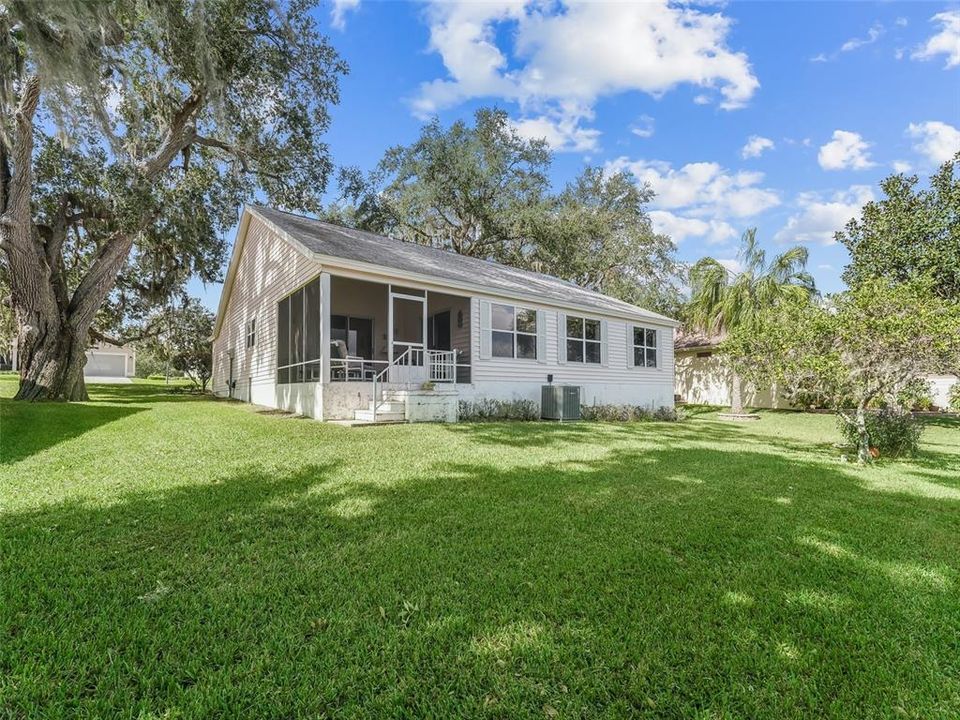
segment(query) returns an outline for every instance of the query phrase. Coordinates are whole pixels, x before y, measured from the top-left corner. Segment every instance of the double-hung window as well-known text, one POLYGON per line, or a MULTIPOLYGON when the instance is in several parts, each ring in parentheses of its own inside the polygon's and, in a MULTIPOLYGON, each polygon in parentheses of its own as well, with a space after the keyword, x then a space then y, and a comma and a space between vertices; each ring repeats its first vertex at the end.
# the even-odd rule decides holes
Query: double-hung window
POLYGON ((600 364, 602 355, 601 350, 602 339, 601 334, 601 321, 573 316, 566 316, 566 361, 571 362, 576 362, 600 364))
POLYGON ((531 309, 501 304, 491 304, 491 341, 492 355, 496 357, 529 359, 537 360, 537 312, 531 309))
POLYGON ((321 379, 321 352, 320 283, 318 278, 278 302, 277 335, 278 341, 277 364, 278 371, 277 382, 282 384, 287 383, 315 382, 321 379))
POLYGON ((256 342, 256 318, 252 318, 246 323, 245 330, 245 346, 247 349, 255 347, 256 342))
POLYGON ((638 367, 657 368, 657 331, 654 329, 639 327, 633 327, 633 336, 634 366, 638 367))

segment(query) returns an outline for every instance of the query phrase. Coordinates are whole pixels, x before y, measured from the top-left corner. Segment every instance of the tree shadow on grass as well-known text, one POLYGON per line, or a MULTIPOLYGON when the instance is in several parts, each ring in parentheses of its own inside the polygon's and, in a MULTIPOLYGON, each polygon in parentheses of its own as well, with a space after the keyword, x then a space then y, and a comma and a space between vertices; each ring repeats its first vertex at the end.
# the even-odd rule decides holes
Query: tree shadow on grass
POLYGON ((3 703, 9 713, 162 715, 541 717, 552 708, 561 716, 614 717, 637 714, 772 717, 882 715, 899 702, 915 717, 957 712, 956 639, 960 626, 956 538, 958 504, 922 497, 865 492, 858 479, 835 467, 742 449, 726 452, 679 442, 652 450, 616 449, 598 461, 562 455, 549 465, 505 468, 483 463, 441 461, 417 475, 396 474, 388 483, 355 475, 348 458, 281 474, 254 466, 186 488, 122 496, 105 506, 71 503, 0 516, 3 551, 0 671, 9 680, 3 703))
POLYGON ((0 398, 0 465, 14 463, 68 440, 75 438, 91 430, 140 412, 146 408, 124 407, 91 403, 26 403, 0 398))
POLYGON ((144 384, 120 385, 103 384, 105 385, 88 385, 88 390, 91 402, 104 402, 114 404, 141 404, 161 402, 208 402, 217 399, 210 395, 179 392, 162 385, 144 384))

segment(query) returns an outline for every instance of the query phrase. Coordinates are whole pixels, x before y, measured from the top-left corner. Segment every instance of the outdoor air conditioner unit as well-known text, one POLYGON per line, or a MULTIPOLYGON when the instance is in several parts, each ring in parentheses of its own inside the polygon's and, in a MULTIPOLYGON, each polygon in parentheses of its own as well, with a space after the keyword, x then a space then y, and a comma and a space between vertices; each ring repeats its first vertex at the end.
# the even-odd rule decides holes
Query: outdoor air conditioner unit
POLYGON ((580 386, 547 384, 542 386, 541 405, 541 417, 545 419, 563 421, 580 420, 580 386))

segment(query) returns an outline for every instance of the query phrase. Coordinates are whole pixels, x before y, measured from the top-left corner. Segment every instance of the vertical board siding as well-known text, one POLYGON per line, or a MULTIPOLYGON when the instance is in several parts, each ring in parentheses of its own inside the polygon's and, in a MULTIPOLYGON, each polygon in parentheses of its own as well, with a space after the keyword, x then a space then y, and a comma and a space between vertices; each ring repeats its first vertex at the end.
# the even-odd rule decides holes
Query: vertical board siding
POLYGON ((319 274, 321 266, 306 257, 255 217, 250 220, 244 245, 240 250, 240 255, 220 334, 213 344, 213 367, 212 390, 219 395, 228 395, 229 360, 227 353, 229 349, 235 350, 234 378, 237 382, 235 397, 250 401, 250 391, 262 396, 265 388, 276 384, 276 344, 277 334, 276 317, 278 301, 319 274), (245 348, 245 323, 256 317, 256 345, 252 348, 245 348))

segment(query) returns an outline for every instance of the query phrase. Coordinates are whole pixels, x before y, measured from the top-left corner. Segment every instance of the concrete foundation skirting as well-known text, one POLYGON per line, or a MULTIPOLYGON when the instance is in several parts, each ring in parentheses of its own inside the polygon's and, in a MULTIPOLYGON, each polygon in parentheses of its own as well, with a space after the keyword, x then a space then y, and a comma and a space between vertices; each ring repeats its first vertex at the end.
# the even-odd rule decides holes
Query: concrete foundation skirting
POLYGON ((398 399, 402 396, 405 400, 406 406, 405 417, 407 422, 413 423, 418 422, 458 422, 458 393, 453 390, 411 390, 392 394, 398 399))

